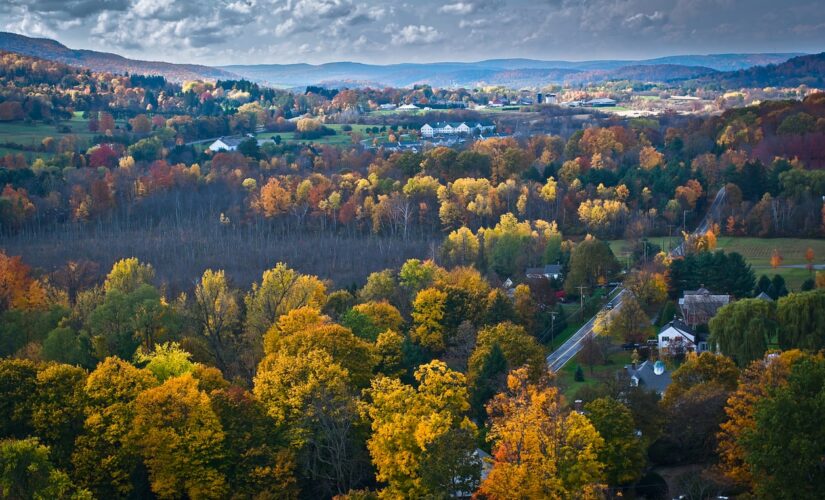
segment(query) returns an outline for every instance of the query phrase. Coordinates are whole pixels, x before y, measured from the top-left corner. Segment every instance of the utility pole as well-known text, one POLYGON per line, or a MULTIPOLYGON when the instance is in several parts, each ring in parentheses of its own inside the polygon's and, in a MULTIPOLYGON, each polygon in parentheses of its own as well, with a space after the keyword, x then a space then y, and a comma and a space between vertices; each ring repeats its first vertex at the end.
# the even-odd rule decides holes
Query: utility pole
POLYGON ((554 325, 555 323, 555 319, 559 312, 553 311, 550 312, 551 316, 551 345, 553 341, 555 334, 555 329, 554 325))
POLYGON ((579 285, 581 286, 575 287, 579 289, 580 293, 580 316, 582 320, 584 316, 584 299, 583 290, 588 287, 584 285, 579 285))
POLYGON ((686 213, 687 213, 691 210, 683 210, 683 232, 686 232, 686 213))

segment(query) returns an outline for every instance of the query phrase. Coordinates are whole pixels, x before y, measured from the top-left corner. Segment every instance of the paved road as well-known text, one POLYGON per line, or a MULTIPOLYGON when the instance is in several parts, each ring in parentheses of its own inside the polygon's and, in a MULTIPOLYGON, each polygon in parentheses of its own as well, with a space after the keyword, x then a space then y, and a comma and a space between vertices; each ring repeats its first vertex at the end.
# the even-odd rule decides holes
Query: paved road
MULTIPOLYGON (((554 372, 558 371, 580 351, 587 336, 592 335, 596 317, 594 316, 557 349, 546 358, 549 369, 554 372)), ((703 219, 693 234, 705 234, 711 225, 719 216, 726 194, 723 186, 717 194, 703 219)), ((620 289, 619 293, 608 303, 615 312, 620 309, 627 290, 620 289)), ((671 256, 683 256, 683 243, 670 251, 671 256)))
MULTIPOLYGON (((583 342, 588 335, 592 334, 596 318, 595 315, 557 349, 547 357, 547 361, 549 369, 554 372, 560 369, 581 350, 583 342)), ((621 307, 623 297, 627 292, 623 288, 619 292, 609 303, 613 305, 613 311, 617 310, 621 307)))

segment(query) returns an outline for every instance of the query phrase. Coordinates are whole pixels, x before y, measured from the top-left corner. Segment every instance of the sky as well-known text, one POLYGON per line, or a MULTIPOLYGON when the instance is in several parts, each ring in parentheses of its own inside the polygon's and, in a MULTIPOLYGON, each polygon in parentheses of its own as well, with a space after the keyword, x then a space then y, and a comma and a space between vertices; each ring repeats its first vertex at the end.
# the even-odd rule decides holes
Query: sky
POLYGON ((114 52, 133 58, 214 65, 348 61, 375 63, 458 61, 519 57, 548 60, 641 59, 670 55, 746 52, 825 52, 825 7, 820 0, 513 0, 427 0, 384 2, 373 0, 0 0, 0 29, 30 36, 53 38, 70 47, 114 52))

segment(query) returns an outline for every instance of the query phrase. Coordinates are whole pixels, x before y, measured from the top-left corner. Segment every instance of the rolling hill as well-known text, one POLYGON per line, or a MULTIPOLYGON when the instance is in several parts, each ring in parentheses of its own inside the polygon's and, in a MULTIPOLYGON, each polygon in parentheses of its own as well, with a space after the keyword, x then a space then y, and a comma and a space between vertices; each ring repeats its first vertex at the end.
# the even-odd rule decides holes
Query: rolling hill
POLYGON ((454 86, 504 85, 512 88, 533 87, 549 84, 582 84, 616 80, 652 82, 671 82, 687 81, 697 85, 711 85, 727 88, 805 83, 822 87, 822 56, 802 56, 782 53, 744 54, 681 55, 636 61, 627 60, 549 61, 522 58, 492 59, 474 62, 409 63, 378 65, 353 62, 335 62, 317 65, 305 64, 276 64, 232 65, 220 67, 129 59, 113 53, 71 49, 54 40, 0 32, 0 49, 99 71, 161 75, 174 82, 196 79, 230 79, 245 78, 264 84, 279 87, 303 87, 308 85, 349 86, 385 86, 406 87, 418 84, 427 84, 439 87, 454 86))
POLYGON ((825 88, 825 52, 822 53, 795 57, 779 64, 772 64, 734 71, 705 76, 697 79, 696 83, 700 85, 714 85, 724 89, 748 87, 791 86, 807 85, 811 87, 825 88))
POLYGON ((224 70, 202 65, 188 64, 178 64, 156 61, 146 61, 130 59, 116 54, 86 50, 73 50, 54 40, 42 38, 33 38, 6 32, 0 32, 0 50, 9 51, 75 66, 85 67, 97 71, 105 71, 115 73, 132 73, 163 76, 171 81, 179 82, 196 79, 227 79, 239 77, 224 70))

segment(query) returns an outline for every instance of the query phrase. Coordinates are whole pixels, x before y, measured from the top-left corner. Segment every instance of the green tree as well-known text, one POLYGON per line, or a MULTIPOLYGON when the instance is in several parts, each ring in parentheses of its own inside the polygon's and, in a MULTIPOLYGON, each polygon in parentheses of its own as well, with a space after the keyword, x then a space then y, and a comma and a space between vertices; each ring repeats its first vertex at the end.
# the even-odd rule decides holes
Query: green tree
POLYGON ((780 347, 784 349, 797 348, 810 351, 817 351, 825 348, 825 306, 825 288, 808 292, 794 293, 780 299, 777 304, 777 321, 780 326, 778 339, 780 347))
POLYGON ((87 368, 91 368, 94 363, 92 355, 92 347, 91 340, 86 332, 75 332, 71 327, 58 327, 51 331, 43 342, 42 351, 42 355, 45 360, 81 366, 87 368))
POLYGON ((62 468, 67 468, 70 464, 70 458, 73 451, 76 437, 82 433, 86 412, 87 399, 85 391, 86 373, 82 368, 59 364, 51 364, 37 373, 36 391, 33 395, 32 412, 32 424, 34 432, 51 450, 51 458, 62 468))
POLYGON ((645 451, 640 438, 636 436, 635 426, 631 412, 625 405, 611 398, 599 398, 585 405, 585 413, 605 442, 605 446, 599 452, 599 461, 605 465, 605 475, 610 486, 617 486, 631 483, 640 478, 645 466, 645 451))
POLYGON ((620 270, 621 266, 607 243, 589 236, 585 240, 576 245, 572 250, 569 264, 570 270, 565 280, 565 290, 569 293, 579 293, 578 286, 588 287, 592 291, 594 286, 604 284, 620 270))
POLYGON ((512 322, 516 321, 516 316, 513 303, 509 297, 500 289, 497 288, 490 291, 487 298, 486 305, 486 310, 484 316, 484 324, 489 325, 493 325, 507 321, 512 322))
POLYGON ((709 344, 720 349, 722 353, 732 357, 740 367, 746 366, 754 360, 763 358, 769 344, 773 342, 778 330, 778 324, 776 318, 776 303, 757 299, 744 299, 729 304, 721 308, 709 323, 710 333, 709 344))
POLYGON ((0 497, 11 499, 54 499, 89 500, 93 498, 89 491, 76 487, 65 472, 54 467, 49 458, 49 448, 39 443, 36 437, 20 440, 7 439, 0 441, 0 497))
POLYGON ((139 351, 136 356, 137 363, 145 363, 145 368, 154 375, 157 380, 162 383, 171 378, 192 372, 196 364, 190 361, 191 354, 185 351, 175 342, 156 345, 154 350, 148 353, 143 353, 139 351))
POLYGON ((825 447, 825 428, 821 424, 821 417, 825 412, 825 360, 821 357, 800 360, 793 365, 787 383, 771 389, 766 398, 756 403, 755 426, 742 432, 741 442, 745 450, 745 458, 751 469, 757 495, 761 497, 787 499, 816 498, 825 487, 825 476, 822 472, 822 451, 825 447))
POLYGON ((36 391, 37 385, 37 375, 40 369, 38 365, 30 360, 10 359, 0 359, 0 437, 15 437, 22 438, 28 436, 32 433, 32 413, 33 395, 36 391))

